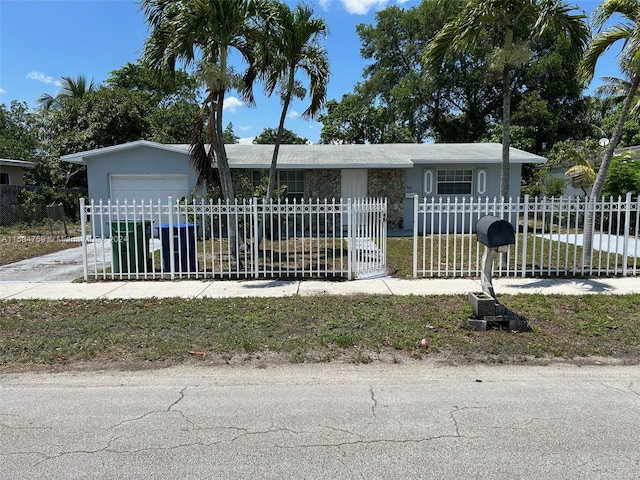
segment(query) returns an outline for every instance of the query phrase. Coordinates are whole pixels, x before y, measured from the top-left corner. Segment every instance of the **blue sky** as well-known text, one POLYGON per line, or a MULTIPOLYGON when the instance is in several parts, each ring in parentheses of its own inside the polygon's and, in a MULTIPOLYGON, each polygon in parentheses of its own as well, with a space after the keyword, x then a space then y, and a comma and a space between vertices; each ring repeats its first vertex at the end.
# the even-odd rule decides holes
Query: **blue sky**
MULTIPOLYGON (((148 31, 137 1, 127 0, 0 0, 0 102, 8 106, 12 100, 26 102, 32 109, 37 106, 36 99, 44 93, 56 94, 61 76, 76 77, 81 74, 99 84, 107 78, 110 72, 139 59, 148 31)), ((359 81, 366 62, 360 58, 360 42, 355 30, 356 25, 361 23, 374 24, 376 10, 395 4, 408 8, 417 4, 419 0, 321 0, 314 2, 316 15, 323 17, 329 25, 330 33, 325 42, 331 66, 331 77, 328 89, 328 99, 340 100, 343 94, 351 92, 354 85, 359 81)), ((242 104, 234 92, 230 92, 225 102, 224 124, 232 123, 236 135, 246 139, 256 136, 266 128, 277 126, 281 108, 278 99, 256 95, 256 107, 250 108, 242 104)), ((297 101, 293 103, 285 126, 313 142, 318 140, 321 128, 318 122, 302 120, 298 115, 308 107, 306 102, 297 101)), ((618 76, 614 51, 598 66, 595 79, 605 76, 618 76)), ((589 0, 566 2, 577 5, 589 13, 601 2, 589 0)))

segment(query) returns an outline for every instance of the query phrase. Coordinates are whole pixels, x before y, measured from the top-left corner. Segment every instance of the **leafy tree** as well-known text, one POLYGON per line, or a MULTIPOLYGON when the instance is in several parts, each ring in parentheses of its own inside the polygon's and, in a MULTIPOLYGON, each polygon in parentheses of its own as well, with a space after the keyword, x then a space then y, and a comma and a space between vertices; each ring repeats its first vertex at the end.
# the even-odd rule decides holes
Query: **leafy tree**
POLYGON ((344 105, 335 111, 330 125, 325 127, 324 143, 342 141, 348 143, 394 141, 422 142, 431 137, 439 142, 476 140, 486 129, 486 119, 495 108, 493 87, 484 82, 486 66, 481 55, 446 60, 439 75, 431 75, 423 68, 422 57, 427 44, 447 22, 454 18, 465 2, 461 0, 424 0, 416 7, 405 9, 393 6, 377 12, 375 25, 358 25, 357 30, 362 43, 361 55, 372 62, 363 71, 364 80, 355 87, 356 98, 343 97, 344 105), (375 120, 376 130, 366 133, 365 121, 358 121, 359 112, 364 111, 368 120, 375 120))
POLYGON ((150 129, 149 116, 152 110, 149 104, 141 94, 123 89, 102 88, 80 98, 69 99, 64 102, 59 110, 53 113, 51 120, 51 139, 57 153, 61 155, 115 145, 145 138, 150 129))
POLYGON ((160 77, 156 76, 148 64, 141 62, 134 64, 128 63, 123 67, 110 73, 109 77, 105 82, 108 87, 115 89, 125 89, 149 104, 149 131, 144 133, 143 138, 160 143, 189 143, 191 139, 191 132, 192 122, 199 110, 199 104, 197 100, 197 81, 195 77, 183 71, 176 71, 173 75, 160 77))
POLYGON ((33 160, 36 155, 39 146, 36 129, 34 123, 33 115, 29 114, 27 104, 18 102, 13 100, 8 110, 5 104, 0 104, 0 158, 23 160, 33 160))
POLYGON ((142 60, 135 64, 129 62, 120 69, 112 71, 105 83, 110 87, 117 88, 124 88, 131 91, 138 91, 146 93, 152 96, 153 100, 161 106, 165 106, 180 102, 197 103, 198 83, 195 77, 184 71, 178 70, 167 76, 157 76, 149 65, 142 60))
POLYGON ((57 93, 55 97, 50 94, 46 93, 39 97, 37 101, 43 110, 54 110, 59 109, 66 100, 72 98, 81 98, 86 94, 95 91, 96 88, 92 79, 88 84, 86 78, 82 75, 80 75, 75 79, 69 76, 62 77, 61 90, 57 93))
MULTIPOLYGON (((253 144, 268 144, 272 145, 275 144, 278 133, 276 129, 270 128, 265 128, 258 136, 253 139, 253 144)), ((300 137, 294 132, 284 127, 282 133, 280 140, 280 144, 305 144, 309 143, 308 139, 300 137)))
POLYGON ((200 108, 197 104, 186 101, 179 101, 168 105, 162 105, 158 106, 154 104, 150 105, 151 112, 148 119, 150 131, 144 138, 155 142, 167 144, 187 144, 191 141, 192 123, 200 108))
POLYGON ((501 46, 495 49, 488 58, 490 71, 501 80, 503 99, 502 125, 503 129, 502 143, 501 196, 506 199, 509 195, 509 149, 510 145, 512 73, 533 60, 531 53, 531 41, 540 37, 548 31, 570 38, 572 49, 568 52, 576 57, 580 55, 588 38, 588 30, 582 15, 573 15, 569 13, 572 8, 561 2, 540 0, 514 0, 507 2, 497 2, 493 0, 470 0, 455 19, 447 24, 430 43, 424 55, 424 60, 432 72, 438 72, 449 50, 460 55, 474 50, 483 36, 491 32, 488 28, 498 28, 492 32, 501 32, 501 46))
POLYGON ((120 144, 150 137, 151 125, 150 121, 158 107, 152 106, 142 93, 134 92, 121 88, 100 88, 79 98, 68 98, 55 110, 50 111, 43 117, 40 131, 43 151, 42 165, 44 170, 40 172, 39 182, 44 183, 49 182, 53 185, 63 187, 82 186, 86 184, 86 173, 84 167, 60 161, 62 155, 120 144))
POLYGON ((558 197, 563 195, 566 189, 567 181, 565 178, 557 177, 551 174, 548 167, 535 170, 532 181, 522 184, 522 193, 534 197, 540 197, 544 196, 549 197, 558 197))
POLYGON ((616 198, 619 196, 625 196, 628 192, 635 196, 640 195, 640 158, 637 153, 629 152, 625 152, 617 156, 612 159, 606 179, 603 188, 603 194, 608 197, 609 196, 616 198))
MULTIPOLYGON (((622 43, 623 47, 620 57, 622 70, 630 73, 631 81, 625 99, 620 109, 617 123, 606 149, 589 198, 593 203, 601 195, 610 164, 621 137, 623 129, 640 83, 640 0, 606 0, 595 9, 593 21, 598 31, 589 44, 580 65, 579 72, 584 81, 592 80, 597 62, 608 49, 615 44, 622 43), (613 22, 620 17, 620 23, 613 22)), ((584 256, 586 265, 591 266, 593 232, 593 218, 594 212, 588 208, 585 217, 585 233, 584 256)))
POLYGON ((250 89, 253 78, 260 77, 264 79, 266 91, 270 97, 277 88, 283 105, 276 134, 272 159, 269 171, 267 198, 272 198, 276 187, 277 158, 284 131, 284 125, 292 98, 304 99, 308 92, 297 78, 299 72, 309 77, 310 106, 300 116, 308 119, 315 118, 323 107, 326 99, 327 85, 329 78, 329 65, 327 53, 320 43, 320 39, 328 34, 325 20, 313 16, 313 7, 309 5, 298 5, 292 11, 285 2, 274 2, 274 16, 276 32, 267 34, 266 41, 262 43, 254 62, 249 71, 249 80, 245 91, 251 98, 250 89))
POLYGON ((337 143, 351 144, 408 143, 414 142, 415 140, 408 128, 398 123, 393 113, 388 107, 371 105, 364 101, 362 96, 355 94, 345 94, 340 102, 333 100, 327 101, 326 112, 318 118, 323 125, 320 136, 320 143, 326 144, 337 143))
POLYGON ((240 137, 236 136, 234 132, 232 123, 230 122, 225 129, 223 133, 224 141, 225 144, 237 144, 240 138, 240 137))
MULTIPOLYGON (((640 124, 638 115, 633 115, 629 114, 622 126, 622 130, 618 142, 618 147, 624 147, 638 145, 640 144, 640 124)), ((612 132, 616 129, 619 119, 619 109, 617 109, 603 119, 602 124, 602 128, 604 132, 612 132)), ((608 137, 608 135, 603 134, 603 137, 608 137)))

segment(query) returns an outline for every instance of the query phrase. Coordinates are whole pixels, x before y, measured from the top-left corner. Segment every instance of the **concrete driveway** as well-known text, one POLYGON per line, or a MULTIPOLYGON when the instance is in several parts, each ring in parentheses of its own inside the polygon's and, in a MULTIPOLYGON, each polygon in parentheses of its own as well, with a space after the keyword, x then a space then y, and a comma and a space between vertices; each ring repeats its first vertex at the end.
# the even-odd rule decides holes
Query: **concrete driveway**
MULTIPOLYGON (((0 282, 70 282, 76 279, 83 277, 83 264, 82 247, 76 247, 21 261, 6 265, 0 266, 0 282)), ((89 254, 93 249, 88 249, 89 254)))
POLYGON ((403 479, 637 479, 640 463, 640 371, 637 367, 557 365, 543 367, 474 365, 453 367, 428 360, 393 364, 347 365, 343 364, 285 365, 185 366, 153 371, 126 372, 122 371, 0 374, 0 451, 3 478, 76 479, 141 479, 403 479))

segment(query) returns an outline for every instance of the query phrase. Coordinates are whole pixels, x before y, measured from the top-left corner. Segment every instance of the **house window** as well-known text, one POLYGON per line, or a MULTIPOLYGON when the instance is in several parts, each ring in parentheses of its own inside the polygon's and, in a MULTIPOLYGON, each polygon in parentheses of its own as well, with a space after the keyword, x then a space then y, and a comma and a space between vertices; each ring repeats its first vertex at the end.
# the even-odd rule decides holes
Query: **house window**
POLYGON ((472 169, 460 169, 458 170, 438 170, 437 175, 437 193, 440 195, 468 195, 472 193, 472 169))
POLYGON ((286 185, 286 197, 290 200, 296 199, 299 200, 304 198, 305 189, 304 180, 304 171, 300 170, 283 170, 278 172, 278 185, 281 186, 286 185))
POLYGON ((268 170, 267 172, 258 170, 254 170, 253 172, 252 170, 252 186, 254 189, 262 184, 263 181, 265 181, 265 186, 267 181, 262 179, 268 179, 268 170))
POLYGON ((0 173, 0 184, 5 185, 6 185, 10 184, 9 173, 0 173))
MULTIPOLYGON (((290 200, 296 199, 299 200, 304 198, 305 189, 304 180, 304 172, 301 170, 282 170, 278 172, 278 187, 285 185, 286 187, 286 197, 290 200)), ((252 172, 252 184, 254 189, 262 184, 268 176, 268 171, 256 171, 258 170, 252 172)))

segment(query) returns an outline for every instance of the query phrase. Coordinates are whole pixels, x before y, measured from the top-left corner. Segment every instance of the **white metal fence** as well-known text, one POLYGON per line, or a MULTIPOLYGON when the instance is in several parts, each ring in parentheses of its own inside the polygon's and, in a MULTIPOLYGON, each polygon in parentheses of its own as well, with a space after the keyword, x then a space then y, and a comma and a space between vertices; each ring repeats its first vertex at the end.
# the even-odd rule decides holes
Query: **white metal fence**
POLYGON ((386 270, 387 199, 350 199, 343 201, 259 202, 256 198, 233 203, 206 201, 174 202, 170 198, 165 202, 138 202, 126 203, 80 202, 84 260, 84 280, 95 279, 232 278, 332 277, 355 278, 384 274, 386 270))
POLYGON ((633 199, 630 193, 626 197, 603 199, 592 204, 585 198, 528 198, 506 201, 483 199, 426 199, 414 202, 413 277, 478 277, 482 271, 481 259, 483 246, 478 244, 474 230, 477 220, 484 215, 492 215, 509 221, 516 230, 516 242, 497 264, 494 273, 500 276, 625 276, 638 274, 640 207, 640 197, 633 199), (583 247, 585 211, 593 209, 593 251, 588 258, 583 247))

